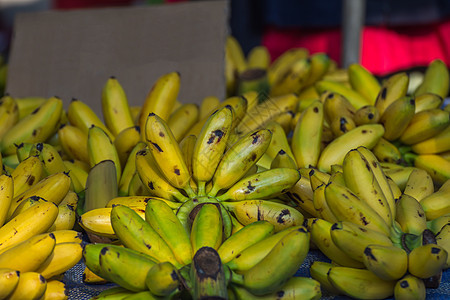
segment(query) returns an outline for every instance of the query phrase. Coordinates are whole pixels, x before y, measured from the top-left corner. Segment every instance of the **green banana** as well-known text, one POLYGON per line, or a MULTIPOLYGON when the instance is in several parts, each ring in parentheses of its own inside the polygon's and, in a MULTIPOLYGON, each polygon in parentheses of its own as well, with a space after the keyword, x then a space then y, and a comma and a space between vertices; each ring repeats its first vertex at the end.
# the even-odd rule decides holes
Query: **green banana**
POLYGON ((191 244, 192 244, 193 253, 196 253, 199 248, 203 247, 210 247, 216 250, 219 248, 222 243, 223 237, 223 232, 222 217, 219 204, 209 203, 205 203, 200 206, 198 211, 194 219, 191 230, 190 235, 191 244))

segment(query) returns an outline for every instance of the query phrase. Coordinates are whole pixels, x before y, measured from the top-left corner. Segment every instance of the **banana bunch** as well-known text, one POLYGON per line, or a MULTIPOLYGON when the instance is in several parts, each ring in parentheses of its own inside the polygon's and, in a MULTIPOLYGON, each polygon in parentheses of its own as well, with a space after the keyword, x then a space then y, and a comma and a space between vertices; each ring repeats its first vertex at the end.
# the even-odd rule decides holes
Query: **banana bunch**
POLYGON ((303 262, 309 250, 309 231, 302 225, 288 227, 276 232, 275 227, 271 222, 264 220, 256 221, 242 227, 228 238, 224 236, 224 225, 231 221, 225 219, 224 208, 220 202, 202 202, 189 215, 190 229, 185 228, 175 211, 162 199, 147 197, 143 215, 138 213, 133 207, 121 204, 115 200, 110 209, 111 226, 118 243, 91 243, 86 245, 83 251, 83 258, 87 269, 104 282, 114 282, 123 289, 105 292, 98 297, 102 297, 110 293, 122 292, 138 296, 146 294, 156 297, 175 297, 186 293, 196 300, 206 296, 226 296, 229 288, 240 299, 248 299, 248 295, 269 297, 281 289, 294 295, 295 291, 304 293, 313 299, 320 299, 321 291, 318 282, 304 278, 308 284, 296 284, 293 276, 303 262), (209 271, 214 274, 206 275, 209 271))

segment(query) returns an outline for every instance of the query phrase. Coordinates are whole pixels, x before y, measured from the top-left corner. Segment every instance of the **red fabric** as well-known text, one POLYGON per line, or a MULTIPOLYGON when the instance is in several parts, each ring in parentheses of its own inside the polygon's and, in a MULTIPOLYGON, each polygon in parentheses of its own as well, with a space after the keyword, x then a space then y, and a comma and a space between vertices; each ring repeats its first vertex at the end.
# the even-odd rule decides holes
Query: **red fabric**
MULTIPOLYGON (((440 58, 450 66, 450 19, 439 23, 413 27, 401 27, 393 28, 368 26, 364 27, 362 35, 361 64, 376 75, 385 75, 396 71, 418 66, 425 66, 434 59, 440 58)), ((266 29, 261 43, 266 46, 274 59, 289 48, 296 47, 306 47, 311 53, 324 52, 340 64, 341 48, 341 36, 340 29, 335 28, 310 30, 302 29, 295 29, 283 30, 272 27, 266 29)))

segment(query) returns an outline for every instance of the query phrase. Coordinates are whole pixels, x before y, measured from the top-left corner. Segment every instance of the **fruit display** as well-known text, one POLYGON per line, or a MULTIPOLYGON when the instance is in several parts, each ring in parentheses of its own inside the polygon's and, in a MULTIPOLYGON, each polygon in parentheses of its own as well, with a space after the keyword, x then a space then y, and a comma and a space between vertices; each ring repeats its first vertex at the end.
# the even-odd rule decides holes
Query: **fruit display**
POLYGON ((0 100, 0 147, 2 170, 0 176, 0 279, 0 299, 68 299, 63 279, 65 273, 81 261, 85 286, 112 283, 112 287, 98 292, 92 299, 201 299, 212 297, 223 299, 319 299, 324 295, 342 295, 359 299, 425 299, 427 290, 439 287, 442 274, 449 266, 450 174, 450 110, 443 100, 449 93, 449 70, 439 59, 430 63, 419 86, 411 88, 407 73, 399 72, 381 81, 358 63, 342 70, 324 53, 311 54, 304 48, 290 49, 273 61, 264 46, 257 46, 245 57, 237 41, 229 35, 225 51, 226 99, 210 96, 197 103, 182 103, 178 99, 182 77, 178 72, 163 73, 154 83, 141 106, 131 106, 118 77, 107 78, 100 94, 102 115, 97 115, 89 104, 80 99, 72 99, 66 110, 60 98, 18 98, 5 94, 0 100), (319 251, 329 260, 310 262, 309 276, 296 275, 312 249, 319 251))

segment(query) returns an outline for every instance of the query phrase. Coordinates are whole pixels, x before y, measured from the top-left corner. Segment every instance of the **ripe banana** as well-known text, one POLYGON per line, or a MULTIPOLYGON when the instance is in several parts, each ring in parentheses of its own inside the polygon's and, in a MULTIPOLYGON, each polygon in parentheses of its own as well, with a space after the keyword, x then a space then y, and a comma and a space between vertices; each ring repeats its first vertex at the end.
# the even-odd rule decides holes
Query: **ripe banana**
POLYGON ((404 194, 411 196, 415 199, 420 202, 424 198, 434 193, 434 185, 433 180, 428 172, 423 169, 415 168, 411 173, 406 183, 406 186, 404 190, 404 194))
POLYGON ((121 177, 119 181, 118 190, 118 195, 121 196, 127 196, 131 179, 136 172, 136 162, 137 152, 144 149, 147 145, 145 143, 141 141, 135 145, 129 154, 125 164, 124 165, 122 171, 121 177))
POLYGON ((139 143, 141 139, 141 134, 139 126, 133 126, 124 129, 116 135, 115 139, 113 143, 116 149, 122 169, 124 167, 128 159, 130 154, 135 146, 139 143))
POLYGON ((8 215, 9 208, 13 200, 14 192, 14 183, 13 178, 11 175, 3 174, 1 175, 0 176, 0 229, 2 225, 3 226, 7 219, 8 215))
POLYGON ((424 93, 424 94, 416 96, 415 95, 416 108, 415 112, 417 113, 425 110, 432 109, 436 109, 441 107, 443 103, 443 98, 436 94, 430 93, 424 93))
POLYGON ((320 52, 316 52, 316 53, 310 55, 309 60, 310 58, 311 69, 309 75, 304 84, 304 87, 311 86, 316 82, 322 79, 325 74, 329 71, 331 63, 331 60, 329 56, 325 53, 320 52))
POLYGON ((285 151, 295 162, 295 157, 291 149, 289 140, 286 132, 283 128, 281 124, 274 120, 268 122, 264 127, 271 132, 271 136, 270 143, 265 152, 262 158, 258 161, 258 165, 260 164, 262 159, 267 156, 272 162, 273 160, 280 150, 285 151))
POLYGON ((230 35, 228 35, 226 39, 225 46, 226 51, 230 56, 233 62, 235 63, 236 67, 238 73, 240 73, 247 69, 247 62, 242 48, 238 40, 234 36, 230 35))
POLYGON ((57 130, 57 125, 60 119, 61 112, 63 109, 63 105, 62 100, 56 97, 52 97, 47 100, 32 113, 18 122, 3 135, 0 145, 1 151, 4 156, 16 153, 16 146, 14 145, 24 142, 32 143, 41 142, 52 136, 57 130))
MULTIPOLYGON (((316 209, 318 217, 327 221, 333 223, 337 222, 338 220, 329 207, 326 201, 325 195, 325 191, 326 183, 321 183, 313 189, 313 204, 315 209, 316 209)), ((311 178, 313 178, 312 175, 311 178)))
POLYGON ((408 272, 412 275, 424 279, 433 276, 442 271, 447 261, 448 254, 446 250, 442 247, 438 245, 432 244, 426 244, 415 248, 408 254, 408 272))
POLYGON ((412 151, 418 154, 436 154, 448 151, 450 150, 450 126, 447 126, 444 130, 434 136, 429 138, 425 140, 412 145, 411 146, 412 151))
POLYGON ((260 45, 252 47, 247 55, 247 68, 251 69, 253 68, 257 68, 267 70, 269 67, 271 63, 271 56, 269 51, 266 46, 263 45, 260 45))
POLYGON ((332 285, 328 279, 328 271, 333 267, 332 263, 325 262, 316 260, 311 264, 310 268, 310 272, 311 278, 312 278, 320 283, 320 285, 321 289, 326 291, 328 293, 335 295, 339 295, 340 291, 333 286, 332 285))
POLYGON ((440 59, 435 59, 430 62, 426 70, 422 83, 418 86, 414 92, 414 96, 418 96, 424 93, 433 93, 438 95, 443 98, 447 96, 449 92, 449 86, 450 76, 448 68, 446 64, 440 59))
POLYGON ((309 56, 309 51, 305 48, 300 47, 298 48, 292 48, 284 52, 271 63, 267 71, 268 78, 270 86, 279 79, 288 69, 292 64, 294 62, 299 59, 306 58, 309 56))
MULTIPOLYGON (((177 72, 170 72, 159 77, 153 85, 146 97, 141 109, 138 126, 139 125, 141 129, 144 129, 147 121, 148 115, 151 113, 158 115, 163 120, 167 121, 172 110, 178 95, 180 87, 180 74, 177 72)), ((145 131, 141 132, 145 134, 145 131)))
POLYGON ((202 120, 210 116, 211 113, 218 107, 220 103, 220 99, 218 97, 214 96, 207 96, 202 99, 199 109, 199 113, 198 120, 202 120))
POLYGON ((8 95, 4 95, 4 96, 0 98, 0 139, 2 139, 5 134, 19 121, 20 117, 20 111, 16 99, 8 95))
POLYGON ((445 182, 450 178, 450 161, 449 161, 437 154, 421 154, 419 155, 411 154, 412 159, 414 167, 423 169, 429 173, 432 178, 434 183, 438 186, 442 185, 445 182))
POLYGON ((0 295, 1 295, 5 298, 12 294, 12 293, 18 284, 20 276, 20 272, 16 270, 12 269, 0 269, 0 295))
POLYGON ((69 292, 64 282, 57 280, 50 280, 48 281, 47 282, 47 286, 45 292, 43 296, 43 299, 59 299, 63 300, 68 299, 68 294, 69 292))
POLYGON ((73 229, 74 226, 76 222, 76 217, 77 219, 76 213, 77 205, 67 204, 58 205, 58 215, 56 219, 52 225, 48 230, 49 232, 57 230, 68 230, 73 229))
POLYGON ((412 196, 404 193, 396 202, 396 220, 400 226, 403 232, 417 235, 421 235, 424 230, 427 229, 426 216, 424 211, 419 201, 412 196))
POLYGON ((176 291, 180 284, 182 279, 181 279, 176 267, 167 261, 156 264, 150 268, 146 276, 145 282, 147 287, 152 294, 156 296, 167 296, 171 294, 176 291))
POLYGON ((192 175, 198 186, 198 195, 203 197, 206 193, 205 188, 206 183, 212 179, 226 148, 233 119, 233 111, 231 106, 226 106, 214 112, 208 119, 197 137, 193 151, 192 162, 192 175))
POLYGON ((125 129, 134 126, 134 122, 131 113, 130 108, 126 94, 122 86, 116 77, 112 76, 107 79, 107 80, 102 89, 101 100, 101 106, 105 124, 114 136, 116 136, 125 129))
POLYGON ((421 200, 420 203, 426 215, 427 220, 433 220, 445 215, 450 214, 450 206, 448 200, 450 193, 450 180, 447 180, 437 191, 421 200))
POLYGON ((274 197, 287 191, 300 179, 300 174, 298 170, 289 168, 279 168, 275 169, 271 169, 243 178, 232 186, 224 193, 215 198, 220 201, 229 200, 235 200, 235 201, 251 199, 259 199, 269 197, 274 197))
POLYGON ((409 82, 409 76, 404 72, 400 72, 390 76, 381 84, 381 88, 376 100, 375 105, 379 112, 380 116, 385 112, 386 108, 396 100, 406 96, 408 88, 409 82))
POLYGON ((347 117, 347 119, 353 119, 354 116, 357 110, 354 107, 349 101, 349 100, 340 94, 328 91, 324 91, 324 92, 320 94, 320 101, 323 103, 324 117, 329 126, 333 121, 338 120, 342 117, 347 117))
POLYGON ((399 280, 397 282, 394 289, 394 295, 395 299, 402 300, 426 300, 426 288, 423 280, 412 275, 408 274, 399 280))
POLYGON ((371 124, 378 123, 380 118, 380 114, 377 108, 373 105, 365 105, 356 110, 353 117, 353 120, 356 126, 359 126, 365 124, 371 124))
POLYGON ((145 210, 145 219, 167 244, 174 254, 176 259, 180 264, 185 265, 189 264, 192 260, 193 254, 189 234, 183 226, 177 216, 165 202, 158 200, 150 199, 147 203, 145 210))
POLYGON ((358 269, 354 268, 333 266, 328 273, 328 278, 332 285, 342 293, 350 297, 362 299, 382 299, 390 297, 394 294, 394 288, 396 281, 392 280, 387 281, 382 279, 367 269, 358 269))
POLYGON ((74 242, 75 243, 67 242, 65 243, 60 243, 55 245, 53 250, 49 257, 40 266, 36 271, 42 275, 47 280, 54 277, 62 274, 74 266, 79 262, 82 257, 82 251, 83 249, 80 243, 74 242))
POLYGON ((315 167, 319 159, 321 149, 321 145, 324 117, 324 110, 322 102, 319 100, 315 100, 302 112, 295 126, 292 137, 291 146, 297 165, 299 168, 312 166, 315 167))
POLYGON ((279 168, 288 168, 297 169, 297 164, 294 159, 293 159, 282 149, 281 149, 272 161, 271 166, 270 164, 270 169, 279 168))
POLYGON ((403 160, 402 155, 397 146, 389 141, 383 138, 381 138, 378 142, 371 150, 379 162, 384 162, 397 164, 401 164, 402 160, 403 160))
POLYGON ((338 82, 324 79, 323 79, 315 83, 316 90, 320 95, 326 91, 333 93, 338 94, 344 97, 351 103, 355 110, 356 110, 363 106, 368 105, 374 103, 369 102, 365 97, 358 92, 349 87, 346 86, 338 82))
POLYGON ((109 160, 103 160, 91 168, 88 174, 86 182, 86 190, 85 195, 84 206, 82 211, 86 212, 97 208, 103 208, 110 199, 117 197, 118 191, 115 165, 113 161, 109 160))
POLYGON ((384 112, 380 118, 380 122, 384 127, 385 131, 383 137, 389 141, 393 141, 401 137, 403 133, 406 129, 415 115, 415 102, 413 98, 409 96, 405 96, 400 98, 396 100, 390 105, 386 108, 384 112))
POLYGON ((349 80, 352 88, 366 98, 369 104, 373 105, 380 91, 380 84, 374 75, 367 69, 358 63, 352 63, 347 67, 349 80))
POLYGON ((357 127, 345 133, 341 136, 335 139, 324 148, 321 153, 317 165, 318 169, 326 172, 330 171, 330 166, 334 164, 342 164, 345 156, 348 151, 359 146, 363 146, 369 149, 373 148, 384 134, 384 127, 379 124, 365 124, 357 127))
POLYGON ((212 197, 216 195, 220 190, 224 190, 231 187, 247 173, 252 166, 254 166, 267 149, 271 140, 271 135, 270 131, 266 129, 262 129, 249 133, 240 139, 230 148, 226 151, 219 163, 215 171, 212 181, 213 184, 211 189, 207 194, 212 197))
POLYGON ((179 141, 183 138, 193 125, 199 121, 199 115, 200 113, 198 104, 192 103, 188 103, 182 105, 172 113, 170 115, 167 121, 167 123, 173 134, 176 140, 179 141))
POLYGON ((56 230, 51 232, 55 238, 56 245, 57 244, 67 242, 76 242, 81 244, 82 242, 82 235, 81 231, 73 230, 56 230))
POLYGON ((310 76, 311 68, 311 60, 308 58, 300 58, 292 63, 290 67, 279 77, 277 81, 273 82, 270 88, 270 96, 275 97, 285 95, 291 93, 298 93, 305 85, 306 80, 310 76))
POLYGON ((387 246, 379 244, 370 244, 364 249, 363 256, 363 262, 367 269, 371 271, 375 274, 380 278, 384 280, 394 280, 402 278, 407 272, 408 268, 408 256, 407 252, 403 249, 396 246, 387 246))
POLYGON ((9 295, 8 299, 14 300, 29 299, 41 299, 45 292, 47 285, 47 281, 40 273, 36 272, 22 272, 20 274, 19 281, 13 292, 9 295))

